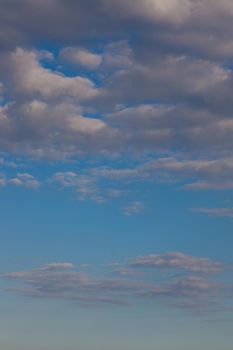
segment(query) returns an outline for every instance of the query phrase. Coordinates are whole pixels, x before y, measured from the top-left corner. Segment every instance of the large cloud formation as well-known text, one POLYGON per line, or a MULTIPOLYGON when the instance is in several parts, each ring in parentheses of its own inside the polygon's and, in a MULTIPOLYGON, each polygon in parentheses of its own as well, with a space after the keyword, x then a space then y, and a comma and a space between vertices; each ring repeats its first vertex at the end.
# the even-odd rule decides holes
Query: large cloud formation
POLYGON ((130 259, 126 262, 119 262, 117 268, 111 272, 111 264, 107 267, 108 276, 101 277, 93 275, 84 271, 81 265, 78 269, 72 264, 67 262, 59 263, 50 263, 38 268, 26 271, 21 271, 2 274, 0 277, 6 280, 18 282, 24 286, 6 288, 7 291, 16 293, 26 297, 56 299, 74 300, 78 303, 83 305, 108 304, 117 304, 128 305, 136 302, 142 299, 159 299, 172 304, 177 307, 185 308, 192 312, 205 314, 217 311, 222 303, 232 296, 232 285, 219 279, 218 277, 210 278, 210 275, 222 273, 232 268, 232 266, 206 258, 197 257, 184 254, 180 252, 168 252, 168 253, 143 256, 130 259), (148 269, 156 269, 158 272, 163 270, 163 278, 148 274, 148 269), (171 276, 169 273, 171 269, 177 275, 171 276), (184 275, 179 275, 180 270, 184 271, 184 275), (143 273, 138 271, 143 269, 143 273), (114 273, 114 277, 110 276, 114 273))
POLYGON ((142 1, 136 0, 112 1, 100 0, 90 1, 54 0, 46 1, 24 0, 19 2, 2 0, 0 19, 0 145, 2 150, 37 158, 64 159, 96 154, 112 156, 123 151, 138 154, 176 151, 188 153, 189 157, 220 157, 232 151, 232 97, 233 77, 230 63, 233 56, 232 34, 233 30, 233 6, 230 0, 219 1, 213 0, 148 0, 142 1))

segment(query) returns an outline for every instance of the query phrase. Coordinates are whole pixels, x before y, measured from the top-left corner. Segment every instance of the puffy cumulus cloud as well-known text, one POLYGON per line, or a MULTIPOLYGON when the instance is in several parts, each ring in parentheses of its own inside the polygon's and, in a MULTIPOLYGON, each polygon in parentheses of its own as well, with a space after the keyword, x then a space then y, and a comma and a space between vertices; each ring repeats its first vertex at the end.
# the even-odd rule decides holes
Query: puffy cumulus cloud
POLYGON ((37 53, 33 51, 27 51, 19 47, 16 51, 8 55, 5 61, 5 73, 7 84, 11 83, 13 92, 18 95, 26 95, 27 97, 34 96, 45 98, 52 98, 68 96, 78 99, 86 98, 93 96, 97 93, 92 82, 89 79, 77 76, 75 77, 69 77, 65 76, 60 73, 44 68, 39 62, 37 53))
POLYGON ((46 1, 24 0, 19 4, 16 0, 11 1, 10 5, 8 1, 2 0, 1 24, 1 29, 5 30, 1 36, 2 46, 7 46, 18 41, 29 41, 39 39, 46 37, 50 39, 69 40, 76 41, 84 36, 108 35, 108 31, 112 34, 118 31, 122 31, 121 26, 126 31, 128 26, 134 23, 135 19, 144 22, 159 22, 164 21, 170 23, 178 23, 183 21, 189 15, 192 8, 192 0, 146 0, 142 2, 139 0, 131 0, 114 2, 114 0, 95 0, 94 4, 91 0, 85 1, 81 0, 75 1, 54 0, 47 2, 46 1), (41 26, 42 19, 44 20, 41 26))
MULTIPOLYGON (((167 302, 177 307, 185 307, 195 313, 203 305, 203 310, 206 308, 212 308, 212 303, 219 304, 229 297, 228 292, 232 289, 231 285, 217 280, 201 277, 194 273, 200 272, 200 269, 191 268, 186 270, 193 273, 192 275, 187 274, 182 277, 173 277, 166 275, 156 280, 151 275, 143 274, 127 265, 120 264, 114 272, 115 277, 111 278, 107 277, 94 277, 89 274, 84 273, 82 269, 77 270, 73 264, 68 262, 58 262, 49 264, 30 270, 6 273, 1 275, 2 280, 3 279, 20 283, 24 286, 7 288, 7 291, 16 293, 28 297, 58 299, 74 300, 83 305, 100 304, 106 303, 126 305, 137 302, 141 299, 154 299, 160 302, 167 302), (182 299, 183 304, 179 305, 182 299)), ((200 259, 192 257, 192 262, 190 263, 191 257, 184 256, 180 253, 176 253, 176 259, 180 259, 180 263, 171 265, 179 270, 180 265, 187 263, 201 267, 203 273, 203 268, 217 272, 223 267, 217 262, 214 268, 214 262, 207 259, 200 259), (212 266, 210 269, 210 262, 212 266)), ((159 264, 160 268, 165 264, 159 264)))
POLYGON ((84 38, 120 36, 128 37, 133 31, 142 35, 145 40, 152 33, 157 36, 156 45, 156 50, 164 49, 175 50, 175 44, 178 49, 185 51, 203 53, 207 52, 213 55, 232 56, 231 34, 232 26, 232 5, 231 0, 221 1, 221 5, 217 0, 147 0, 143 1, 137 0, 127 0, 123 1, 105 0, 85 1, 81 0, 73 1, 56 0, 47 2, 43 1, 25 0, 19 2, 15 0, 11 1, 3 0, 1 5, 0 30, 1 34, 0 41, 1 48, 11 47, 16 44, 37 42, 44 38, 77 45, 84 38))
POLYGON ((71 77, 43 67, 41 59, 50 57, 49 52, 22 49, 18 47, 16 51, 5 54, 0 58, 2 64, 1 68, 3 77, 5 81, 7 90, 7 99, 4 105, 0 107, 0 118, 1 130, 0 141, 1 147, 9 152, 16 151, 27 154, 33 157, 58 158, 69 158, 73 155, 78 155, 103 152, 110 153, 115 149, 119 148, 118 143, 121 138, 120 131, 112 129, 101 117, 96 118, 96 110, 91 109, 90 100, 97 96, 100 89, 95 88, 94 83, 89 79, 77 76, 71 77), (83 105, 86 102, 88 106, 83 105))
POLYGON ((15 186, 23 186, 27 188, 33 189, 37 189, 40 187, 40 183, 33 175, 26 173, 18 173, 15 177, 8 180, 8 183, 15 186))
POLYGON ((101 64, 102 60, 101 56, 97 54, 91 52, 86 49, 78 47, 64 47, 60 52, 60 57, 62 60, 70 62, 71 64, 84 66, 85 67, 89 69, 95 69, 101 64))
MULTIPOLYGON (((232 106, 232 74, 230 70, 222 67, 218 64, 185 56, 168 55, 164 56, 158 55, 153 62, 145 63, 138 62, 133 51, 125 40, 106 45, 102 54, 102 64, 97 73, 102 85, 98 89, 90 79, 78 76, 71 77, 51 69, 45 68, 40 61, 44 59, 54 59, 52 54, 47 51, 17 49, 0 57, 2 74, 10 101, 1 107, 0 120, 2 128, 1 144, 8 150, 18 149, 33 156, 57 158, 90 153, 92 149, 96 152, 118 153, 124 150, 132 152, 154 152, 176 148, 191 151, 229 151, 232 147, 230 110, 232 106), (148 104, 142 103, 146 98, 158 102, 148 104), (90 117, 90 113, 99 118, 90 117), (88 119, 84 114, 88 112, 88 119)), ((72 48, 65 48, 63 53, 72 48)))
MULTIPOLYGON (((133 154, 139 157, 144 153, 154 153, 175 150, 189 153, 188 158, 217 159, 230 154, 233 146, 232 141, 233 74, 229 62, 233 56, 232 35, 232 5, 230 0, 219 2, 212 0, 144 0, 112 1, 100 0, 90 1, 54 0, 50 2, 29 0, 8 2, 4 0, 1 5, 0 24, 0 65, 1 81, 4 85, 0 108, 0 147, 9 152, 19 152, 30 156, 62 159, 96 154, 100 155, 133 154), (59 41, 59 46, 54 53, 34 48, 45 39, 52 44, 59 41)), ((216 177, 203 175, 202 170, 194 170, 198 181, 189 184, 190 188, 231 187, 231 179, 220 180, 216 177)), ((185 178, 191 163, 183 161, 187 170, 164 170, 165 174, 185 178)), ((203 160, 192 162, 193 167, 203 160)))
POLYGON ((182 22, 190 16, 193 6, 195 2, 191 0, 146 0, 142 2, 139 0, 134 1, 126 1, 126 8, 128 7, 130 14, 135 15, 138 17, 145 17, 146 19, 153 20, 173 22, 177 22, 178 23, 182 22))
POLYGON ((151 53, 168 52, 179 53, 222 60, 232 58, 233 50, 231 37, 232 29, 232 5, 231 0, 220 1, 214 0, 143 0, 122 0, 118 1, 106 0, 85 1, 81 0, 73 1, 56 0, 47 2, 43 1, 25 0, 19 2, 15 0, 10 1, 4 0, 1 2, 0 29, 0 47, 6 48, 27 43, 37 43, 44 39, 49 40, 58 40, 66 46, 79 46, 83 39, 91 39, 119 37, 124 38, 130 37, 132 32, 136 32, 142 39, 138 44, 138 50, 141 54, 152 57, 151 53))
POLYGON ((92 134, 106 128, 106 124, 102 121, 97 119, 90 118, 86 118, 81 116, 76 116, 78 117, 71 116, 68 121, 69 125, 72 130, 78 131, 85 134, 92 134))
POLYGON ((107 96, 110 102, 121 104, 124 103, 139 104, 146 100, 169 104, 185 103, 192 106, 195 105, 203 108, 214 106, 218 103, 220 105, 221 101, 228 101, 228 96, 232 95, 231 91, 232 83, 232 72, 218 64, 197 58, 191 58, 187 56, 174 54, 160 55, 153 55, 153 59, 149 62, 138 62, 135 58, 131 62, 131 66, 123 70, 119 68, 114 75, 110 75, 109 80, 106 80, 105 95, 100 95, 100 100, 107 96), (218 96, 217 103, 214 101, 218 96))
POLYGON ((69 158, 75 155, 81 156, 85 154, 107 152, 114 148, 117 132, 100 120, 89 117, 84 117, 80 108, 72 103, 68 102, 49 103, 38 100, 33 100, 25 103, 17 103, 9 104, 3 108, 0 117, 1 132, 0 141, 1 147, 9 152, 19 153, 23 153, 35 158, 69 158))
POLYGON ((139 257, 130 261, 130 265, 135 267, 164 268, 175 268, 187 270, 192 272, 209 273, 214 273, 222 271, 226 267, 222 263, 216 262, 208 258, 199 258, 191 256, 178 252, 170 252, 170 253, 154 255, 150 255, 139 257))
POLYGON ((0 186, 11 186, 28 188, 29 189, 36 190, 41 186, 41 182, 34 176, 32 174, 26 173, 18 173, 14 176, 11 176, 5 173, 0 173, 0 186))

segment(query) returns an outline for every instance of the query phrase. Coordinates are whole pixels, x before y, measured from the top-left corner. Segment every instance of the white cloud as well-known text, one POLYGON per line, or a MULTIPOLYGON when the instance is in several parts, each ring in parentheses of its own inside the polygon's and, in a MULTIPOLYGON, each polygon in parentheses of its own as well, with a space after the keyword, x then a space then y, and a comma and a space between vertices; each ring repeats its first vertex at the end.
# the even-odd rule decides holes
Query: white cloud
POLYGON ((91 118, 85 118, 81 116, 70 116, 68 119, 68 123, 70 128, 75 131, 78 131, 85 134, 89 134, 95 133, 107 127, 107 125, 102 121, 97 119, 91 118))
POLYGON ((78 47, 65 47, 60 51, 60 55, 61 59, 70 62, 70 63, 83 66, 89 69, 95 69, 101 64, 102 60, 101 56, 97 54, 95 54, 91 52, 86 49, 78 47))
POLYGON ((40 181, 37 179, 32 175, 28 173, 18 173, 13 177, 3 173, 1 173, 0 176, 0 186, 5 186, 10 185, 18 187, 24 187, 26 188, 35 190, 39 188, 41 185, 40 181))
POLYGON ((65 96, 76 97, 74 98, 81 99, 95 96, 97 92, 92 81, 86 78, 78 76, 72 77, 68 77, 56 72, 43 67, 38 60, 38 54, 34 51, 27 51, 19 47, 16 51, 11 54, 7 62, 8 70, 8 79, 12 79, 14 84, 13 88, 17 94, 25 94, 28 96, 40 96, 46 98, 53 98, 65 96))

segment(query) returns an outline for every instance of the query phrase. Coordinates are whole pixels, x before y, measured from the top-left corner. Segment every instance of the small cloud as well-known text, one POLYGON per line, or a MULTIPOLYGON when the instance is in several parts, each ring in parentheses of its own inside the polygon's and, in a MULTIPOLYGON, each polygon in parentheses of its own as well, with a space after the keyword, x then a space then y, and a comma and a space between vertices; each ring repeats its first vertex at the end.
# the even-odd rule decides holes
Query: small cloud
POLYGON ((180 252, 170 252, 162 254, 153 254, 139 257, 130 261, 130 265, 134 267, 145 268, 167 268, 165 269, 176 268, 181 269, 197 273, 216 273, 222 271, 226 267, 223 263, 214 261, 209 258, 201 258, 188 255, 184 254, 180 252))
POLYGON ((108 197, 113 198, 118 198, 122 196, 123 196, 124 192, 120 190, 112 189, 110 189, 107 191, 108 197))
POLYGON ((51 271, 62 270, 73 269, 75 267, 72 263, 66 262, 62 263, 52 263, 45 265, 41 267, 41 270, 46 271, 51 271))
POLYGON ((61 50, 60 54, 60 58, 65 61, 67 61, 75 65, 80 65, 85 67, 89 69, 95 69, 100 65, 102 61, 102 57, 100 55, 93 53, 90 51, 86 49, 78 47, 66 47, 61 50))
POLYGON ((138 201, 135 201, 133 202, 128 206, 124 208, 124 213, 126 216, 130 216, 132 215, 141 213, 145 208, 144 204, 142 202, 138 201))
POLYGON ((120 268, 115 270, 112 272, 116 275, 124 277, 140 275, 141 273, 138 271, 133 269, 125 268, 120 268))
POLYGON ((23 186, 27 188, 34 189, 38 189, 40 186, 40 182, 32 175, 28 173, 18 173, 16 177, 9 180, 9 183, 16 186, 23 186))
POLYGON ((204 214, 206 214, 210 216, 222 217, 233 218, 233 208, 195 208, 191 211, 198 212, 204 214))

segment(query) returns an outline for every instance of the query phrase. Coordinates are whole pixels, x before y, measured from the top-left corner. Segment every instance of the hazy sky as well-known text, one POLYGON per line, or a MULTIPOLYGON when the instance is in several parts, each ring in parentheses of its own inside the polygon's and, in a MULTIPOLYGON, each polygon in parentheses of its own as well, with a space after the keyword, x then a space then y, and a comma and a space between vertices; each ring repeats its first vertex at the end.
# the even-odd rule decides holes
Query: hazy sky
POLYGON ((0 281, 0 346, 3 350, 231 350, 233 339, 233 154, 233 0, 0 0, 0 206, 1 210, 0 281))

